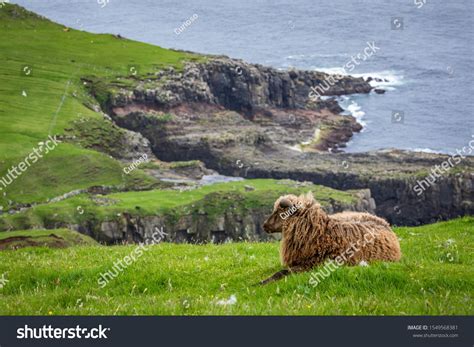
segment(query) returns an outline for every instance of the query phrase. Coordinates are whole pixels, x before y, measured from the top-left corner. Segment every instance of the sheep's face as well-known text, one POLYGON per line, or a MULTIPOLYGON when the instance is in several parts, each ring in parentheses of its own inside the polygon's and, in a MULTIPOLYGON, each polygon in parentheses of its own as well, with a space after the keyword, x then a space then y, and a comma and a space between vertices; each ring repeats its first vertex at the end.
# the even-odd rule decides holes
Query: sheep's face
POLYGON ((270 217, 265 221, 263 225, 263 229, 268 233, 273 233, 282 232, 283 225, 283 221, 279 215, 279 211, 274 211, 270 217))
POLYGON ((275 233, 282 232, 285 221, 286 220, 291 218, 295 218, 298 211, 303 205, 293 196, 296 199, 292 199, 288 197, 279 198, 275 204, 273 212, 271 216, 264 222, 263 226, 264 230, 268 233, 275 233))

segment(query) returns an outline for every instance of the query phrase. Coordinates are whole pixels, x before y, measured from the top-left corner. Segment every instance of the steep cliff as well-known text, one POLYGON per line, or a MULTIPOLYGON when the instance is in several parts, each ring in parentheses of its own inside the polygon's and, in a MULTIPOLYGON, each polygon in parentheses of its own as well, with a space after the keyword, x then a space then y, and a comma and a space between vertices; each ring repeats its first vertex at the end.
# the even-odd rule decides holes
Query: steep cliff
MULTIPOLYGON (((308 149, 320 150, 337 149, 344 146, 354 133, 360 131, 361 127, 353 117, 340 114, 343 110, 333 98, 312 100, 309 96, 312 87, 316 87, 324 83, 330 75, 321 72, 303 71, 281 71, 271 68, 245 63, 241 61, 222 57, 218 58, 213 57, 202 63, 187 63, 182 71, 166 70, 143 80, 133 80, 131 86, 123 87, 109 86, 110 97, 101 104, 112 115, 121 115, 140 112, 147 114, 155 112, 177 114, 176 120, 186 118, 187 114, 194 115, 193 120, 209 118, 211 112, 230 111, 237 113, 241 123, 260 126, 264 123, 273 128, 287 124, 299 132, 288 134, 292 138, 287 141, 298 145, 298 139, 310 141, 308 149), (319 132, 319 136, 315 139, 315 132, 319 132)), ((361 78, 347 77, 340 79, 326 91, 325 95, 337 95, 370 92, 371 86, 361 78)), ((97 94, 98 85, 89 80, 92 94, 97 94)))

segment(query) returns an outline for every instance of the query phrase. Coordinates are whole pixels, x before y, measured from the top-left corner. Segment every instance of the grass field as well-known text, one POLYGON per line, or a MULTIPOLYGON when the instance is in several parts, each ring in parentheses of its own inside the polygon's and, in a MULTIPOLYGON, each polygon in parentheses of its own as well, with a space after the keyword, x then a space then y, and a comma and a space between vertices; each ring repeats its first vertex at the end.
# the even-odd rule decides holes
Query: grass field
MULTIPOLYGON (((127 83, 141 77, 154 78, 154 73, 166 68, 181 69, 184 61, 204 59, 199 56, 170 50, 105 34, 98 35, 66 28, 17 6, 6 3, 0 10, 0 58, 2 62, 0 69, 0 177, 4 176, 12 165, 16 165, 27 156, 38 143, 46 140, 48 134, 57 135, 62 134, 77 121, 87 120, 101 121, 103 117, 86 105, 97 104, 86 91, 80 77, 89 77, 95 80, 105 80, 120 84, 127 83), (133 66, 135 74, 131 75, 130 70, 133 66)), ((77 189, 98 185, 124 185, 121 163, 102 153, 73 144, 64 142, 33 166, 0 193, 0 206, 8 207, 8 202, 17 203, 43 202, 47 199, 77 189)))
POLYGON ((78 246, 65 249, 31 248, 0 252, 0 275, 9 281, 0 290, 0 315, 256 315, 472 315, 474 311, 473 297, 474 279, 474 217, 465 218, 414 228, 397 228, 396 232, 401 240, 403 257, 400 263, 379 263, 364 267, 341 267, 314 289, 309 283, 310 273, 292 275, 285 280, 262 287, 254 285, 260 280, 279 270, 278 243, 239 243, 220 245, 157 244, 153 246, 102 289, 97 282, 100 274, 110 270, 116 261, 135 251, 136 245, 107 247, 103 246, 78 246))

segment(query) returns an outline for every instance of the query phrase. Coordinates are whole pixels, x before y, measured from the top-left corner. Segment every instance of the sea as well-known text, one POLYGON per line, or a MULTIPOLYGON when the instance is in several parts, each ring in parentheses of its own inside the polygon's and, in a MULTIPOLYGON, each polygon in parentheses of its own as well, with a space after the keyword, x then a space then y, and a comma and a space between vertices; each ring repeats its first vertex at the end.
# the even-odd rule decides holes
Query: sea
POLYGON ((384 94, 374 93, 339 97, 340 102, 346 113, 355 116, 364 127, 362 132, 355 135, 345 150, 350 153, 392 148, 452 154, 466 146, 474 139, 474 90, 473 85, 474 47, 473 0, 216 0, 12 0, 12 1, 64 25, 89 32, 119 34, 128 38, 165 47, 211 54, 225 55, 281 69, 305 69, 372 77, 374 87, 385 90, 384 94), (366 47, 371 44, 378 48, 370 55, 366 47))

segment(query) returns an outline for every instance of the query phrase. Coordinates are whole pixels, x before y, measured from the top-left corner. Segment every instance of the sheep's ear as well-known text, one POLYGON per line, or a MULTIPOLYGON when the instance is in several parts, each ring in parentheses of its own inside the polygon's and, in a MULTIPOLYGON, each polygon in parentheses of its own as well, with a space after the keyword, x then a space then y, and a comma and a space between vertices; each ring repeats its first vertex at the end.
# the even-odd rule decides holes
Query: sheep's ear
POLYGON ((311 202, 314 203, 316 202, 314 198, 313 193, 310 191, 309 190, 306 194, 306 200, 311 202))
POLYGON ((287 199, 282 199, 280 202, 279 206, 282 208, 288 208, 292 206, 292 203, 287 199))

